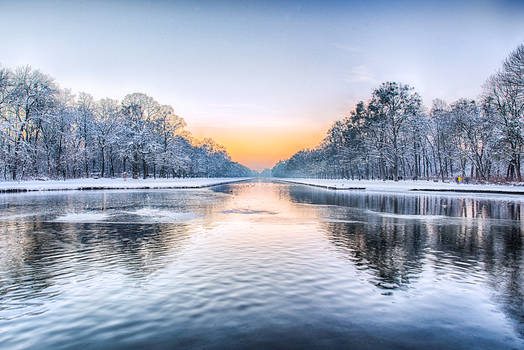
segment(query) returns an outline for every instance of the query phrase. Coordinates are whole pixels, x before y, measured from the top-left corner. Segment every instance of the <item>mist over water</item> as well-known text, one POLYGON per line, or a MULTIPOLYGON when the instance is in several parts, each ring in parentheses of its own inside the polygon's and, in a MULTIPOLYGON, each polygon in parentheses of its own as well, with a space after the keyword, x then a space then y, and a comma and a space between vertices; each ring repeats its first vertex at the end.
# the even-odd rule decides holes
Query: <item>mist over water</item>
POLYGON ((73 348, 310 348, 328 347, 375 348, 517 349, 524 346, 524 249, 522 200, 518 198, 472 197, 432 194, 387 194, 354 191, 338 192, 303 186, 259 181, 215 187, 210 190, 70 192, 0 196, 0 348, 68 349, 73 348))

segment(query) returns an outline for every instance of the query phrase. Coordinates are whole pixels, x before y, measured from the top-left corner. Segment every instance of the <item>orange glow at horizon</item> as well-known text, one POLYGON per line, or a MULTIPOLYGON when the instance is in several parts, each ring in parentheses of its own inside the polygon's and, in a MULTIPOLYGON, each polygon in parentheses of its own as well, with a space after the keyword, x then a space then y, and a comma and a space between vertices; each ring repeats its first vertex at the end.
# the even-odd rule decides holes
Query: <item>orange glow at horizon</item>
POLYGON ((268 168, 272 168, 279 160, 283 160, 288 158, 298 151, 305 148, 312 148, 318 145, 325 135, 325 131, 318 127, 308 126, 262 127, 258 126, 224 127, 194 126, 194 127, 189 126, 188 128, 196 138, 210 137, 225 147, 233 160, 258 171, 268 168))

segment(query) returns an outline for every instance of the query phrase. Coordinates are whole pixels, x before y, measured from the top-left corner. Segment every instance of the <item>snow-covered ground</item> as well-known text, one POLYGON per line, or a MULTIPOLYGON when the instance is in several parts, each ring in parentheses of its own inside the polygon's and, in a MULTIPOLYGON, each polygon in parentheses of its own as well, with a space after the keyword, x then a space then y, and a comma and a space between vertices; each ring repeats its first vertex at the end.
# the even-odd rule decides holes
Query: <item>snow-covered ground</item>
POLYGON ((50 191, 63 190, 118 189, 166 189, 189 188, 202 188, 222 184, 243 181, 250 178, 186 178, 164 179, 104 179, 82 179, 60 180, 38 181, 0 182, 0 192, 50 191))
MULTIPOLYGON (((0 182, 0 192, 50 191, 65 190, 137 189, 169 189, 200 188, 247 180, 251 178, 186 178, 164 179, 104 179, 84 179, 33 181, 14 181, 0 182)), ((425 181, 402 181, 356 180, 332 179, 286 178, 280 178, 276 181, 281 181, 315 186, 329 189, 344 190, 352 189, 373 191, 390 192, 423 191, 460 192, 483 193, 491 193, 524 194, 524 185, 472 184, 462 184, 425 181)))
POLYGON ((524 185, 509 185, 487 184, 462 184, 438 182, 419 180, 421 181, 396 181, 364 180, 328 179, 292 178, 283 178, 277 180, 294 183, 316 186, 330 189, 343 190, 355 189, 375 191, 388 192, 423 191, 461 192, 482 193, 496 193, 519 194, 524 194, 524 185))

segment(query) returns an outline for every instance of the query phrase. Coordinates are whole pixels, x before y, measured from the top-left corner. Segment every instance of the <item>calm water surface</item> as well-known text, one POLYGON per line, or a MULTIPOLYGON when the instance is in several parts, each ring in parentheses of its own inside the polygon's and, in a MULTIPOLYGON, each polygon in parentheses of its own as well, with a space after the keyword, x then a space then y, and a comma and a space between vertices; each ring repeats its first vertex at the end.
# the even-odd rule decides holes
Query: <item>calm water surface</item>
POLYGON ((335 192, 310 187, 254 181, 203 190, 76 192, 6 195, 0 197, 0 348, 68 349, 143 348, 296 348, 413 349, 524 349, 524 212, 520 198, 465 197, 426 194, 400 195, 363 192, 335 192))

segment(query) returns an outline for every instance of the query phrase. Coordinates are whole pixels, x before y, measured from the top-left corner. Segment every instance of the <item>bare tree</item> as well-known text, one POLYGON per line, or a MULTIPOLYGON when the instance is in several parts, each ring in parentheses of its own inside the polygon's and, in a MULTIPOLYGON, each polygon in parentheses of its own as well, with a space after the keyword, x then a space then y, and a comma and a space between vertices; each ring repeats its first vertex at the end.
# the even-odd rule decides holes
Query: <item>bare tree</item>
POLYGON ((513 179, 515 175, 520 182, 522 180, 521 171, 521 155, 523 151, 524 141, 523 129, 524 107, 524 44, 521 44, 505 61, 501 70, 490 77, 485 85, 485 92, 484 101, 486 112, 491 113, 494 119, 499 125, 502 130, 501 145, 506 157, 509 158, 509 163, 506 176, 513 179))

